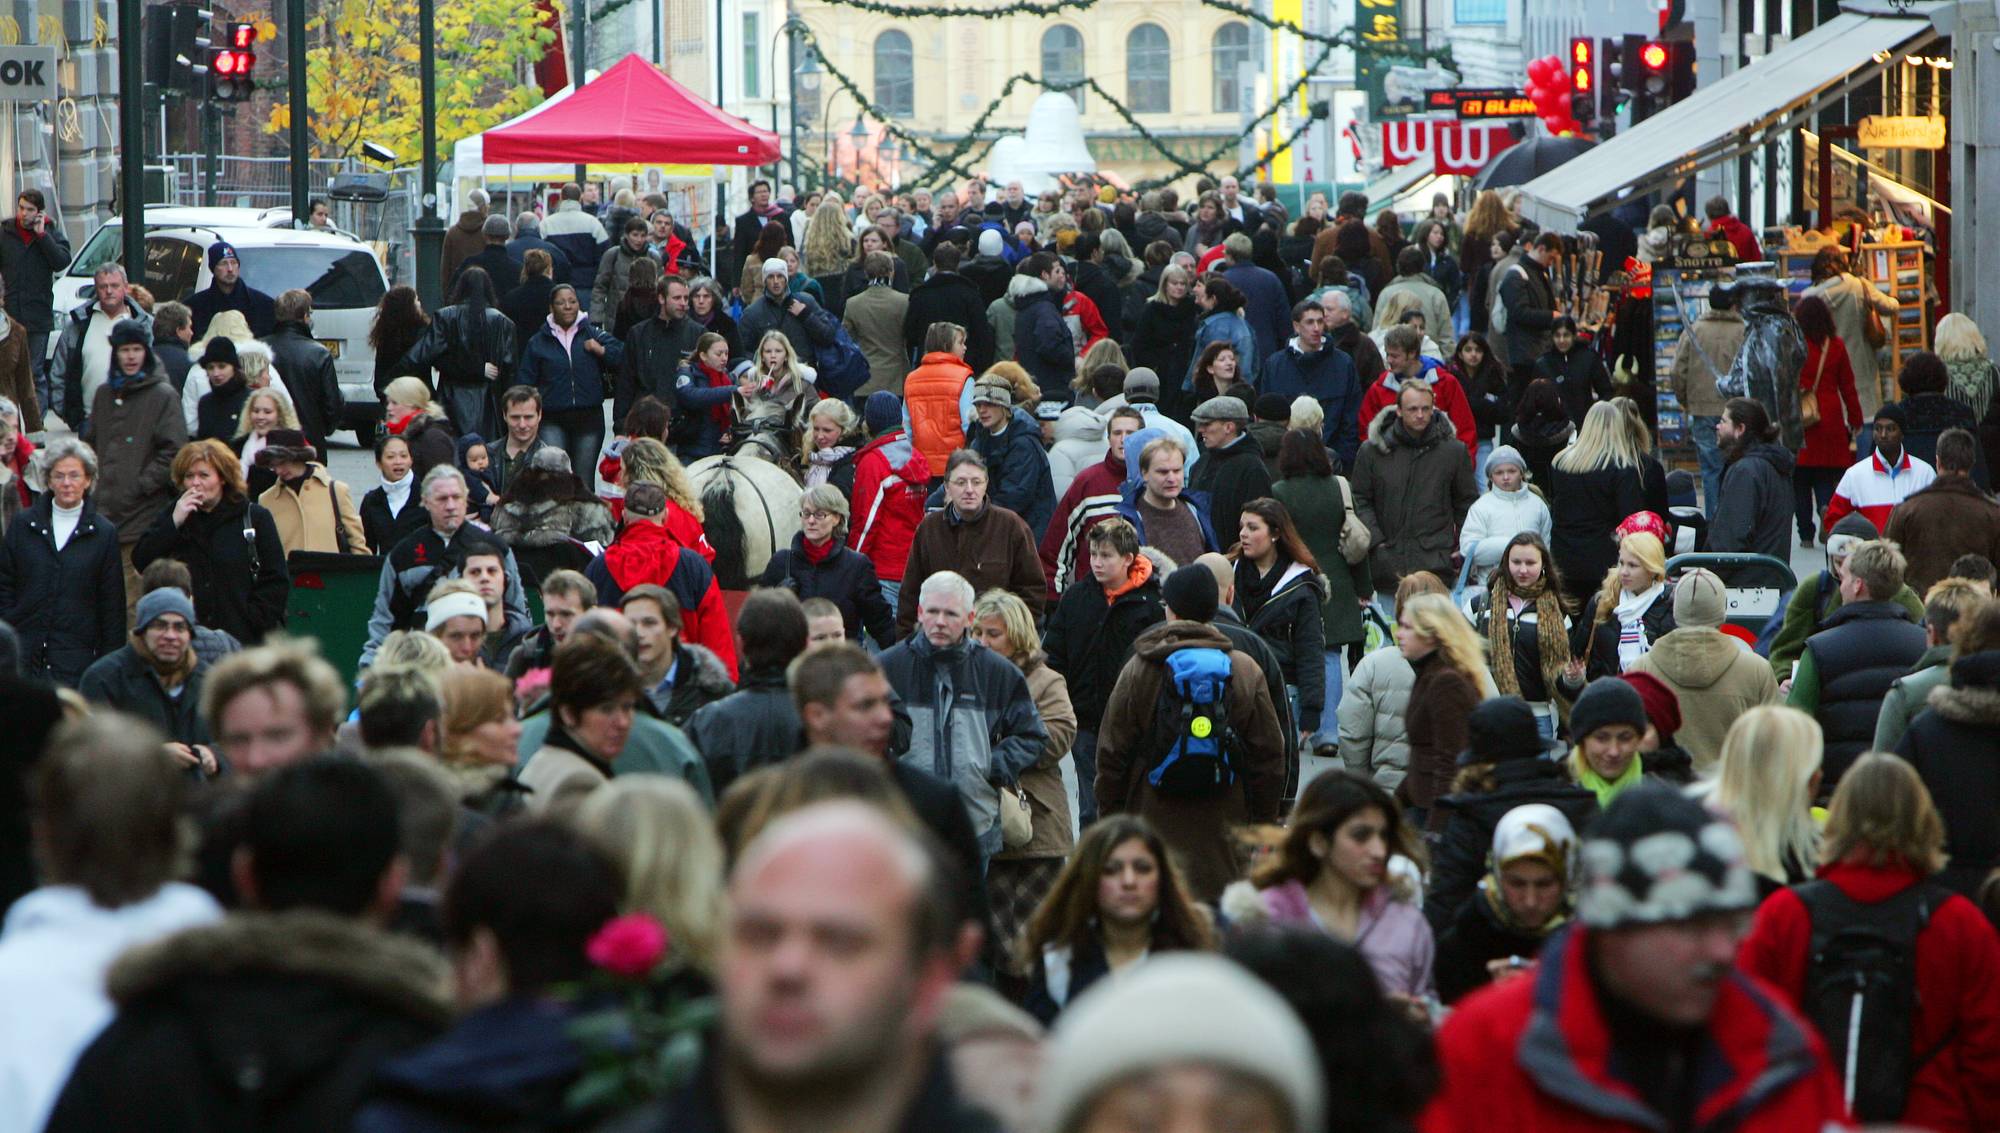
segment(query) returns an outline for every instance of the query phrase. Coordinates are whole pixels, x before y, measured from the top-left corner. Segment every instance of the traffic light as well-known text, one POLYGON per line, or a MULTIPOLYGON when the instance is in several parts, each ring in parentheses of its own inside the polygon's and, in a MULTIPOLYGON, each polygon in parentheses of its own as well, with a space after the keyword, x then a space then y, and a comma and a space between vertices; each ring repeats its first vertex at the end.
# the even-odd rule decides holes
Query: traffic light
POLYGON ((212 97, 217 101, 232 102, 247 100, 254 92, 253 80, 256 62, 254 47, 257 37, 256 27, 250 23, 239 22, 227 25, 224 46, 211 49, 208 66, 212 97))
POLYGON ((1631 41, 1639 37, 1628 36, 1623 38, 1605 38, 1599 43, 1597 60, 1598 84, 1598 114, 1601 126, 1615 122, 1630 103, 1629 85, 1634 64, 1631 41))
POLYGON ((1572 117, 1579 125, 1588 126, 1597 117, 1596 40, 1586 37, 1577 37, 1570 41, 1569 61, 1571 77, 1572 117))

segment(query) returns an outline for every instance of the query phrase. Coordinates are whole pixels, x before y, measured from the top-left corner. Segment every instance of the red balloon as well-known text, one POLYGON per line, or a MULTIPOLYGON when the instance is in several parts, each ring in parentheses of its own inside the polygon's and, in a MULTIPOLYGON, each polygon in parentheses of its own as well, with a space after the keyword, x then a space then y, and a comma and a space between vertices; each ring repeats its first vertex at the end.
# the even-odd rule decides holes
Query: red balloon
POLYGON ((1552 66, 1551 61, 1547 59, 1535 59, 1528 64, 1527 71, 1529 77, 1537 83, 1546 85, 1552 66))

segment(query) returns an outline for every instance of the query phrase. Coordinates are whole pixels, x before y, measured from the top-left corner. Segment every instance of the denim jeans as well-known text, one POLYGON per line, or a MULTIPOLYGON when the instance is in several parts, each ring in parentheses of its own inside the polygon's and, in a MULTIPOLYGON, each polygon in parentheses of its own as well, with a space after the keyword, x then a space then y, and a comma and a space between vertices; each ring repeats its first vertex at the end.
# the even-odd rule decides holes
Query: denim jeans
POLYGON ((1711 520, 1716 516, 1725 462, 1716 437, 1716 430, 1720 417, 1689 416, 1690 433, 1696 448, 1703 493, 1702 506, 1703 514, 1711 520))
POLYGON ((569 456, 573 472, 582 480, 587 490, 596 491, 596 468, 605 433, 603 412, 599 407, 551 411, 545 414, 539 436, 544 442, 565 450, 569 456))
POLYGON ((1345 648, 1336 647, 1325 651, 1324 699, 1320 729, 1312 737, 1311 746, 1316 747, 1323 744, 1334 744, 1338 743, 1336 712, 1344 687, 1343 665, 1345 648))
POLYGON ((1474 462, 1474 474, 1477 493, 1484 494, 1488 488, 1486 469, 1487 460, 1495 446, 1492 435, 1482 434, 1478 442, 1474 462))
POLYGON ((1074 763, 1077 785, 1078 811, 1078 830, 1086 830, 1098 819, 1098 809, 1094 794, 1097 736, 1096 730, 1078 729, 1072 744, 1071 753, 1074 763))
POLYGON ((33 380, 39 404, 45 416, 52 411, 60 413, 61 407, 51 402, 50 395, 47 352, 50 332, 31 331, 28 335, 28 344, 33 380))

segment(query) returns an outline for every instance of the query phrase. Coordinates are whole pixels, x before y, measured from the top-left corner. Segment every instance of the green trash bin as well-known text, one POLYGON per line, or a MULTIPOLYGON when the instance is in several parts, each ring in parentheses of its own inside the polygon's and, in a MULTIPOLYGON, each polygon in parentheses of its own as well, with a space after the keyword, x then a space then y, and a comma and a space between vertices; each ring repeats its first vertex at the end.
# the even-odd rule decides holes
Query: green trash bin
POLYGON ((383 558, 373 555, 343 555, 314 552, 296 552, 287 557, 292 585, 287 607, 287 631, 291 636, 317 638, 322 656, 340 671, 350 687, 357 677, 359 656, 368 639, 368 621, 373 611, 383 558))

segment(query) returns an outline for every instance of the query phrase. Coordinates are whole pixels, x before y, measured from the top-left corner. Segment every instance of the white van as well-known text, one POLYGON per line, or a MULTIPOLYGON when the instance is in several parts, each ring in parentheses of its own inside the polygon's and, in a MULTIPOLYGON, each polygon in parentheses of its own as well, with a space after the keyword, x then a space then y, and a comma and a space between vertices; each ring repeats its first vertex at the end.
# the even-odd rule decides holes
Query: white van
MULTIPOLYGON (((208 246, 223 239, 236 246, 246 282, 271 297, 295 287, 309 291, 314 297, 313 334, 333 355, 346 410, 342 427, 355 428, 357 438, 366 444, 382 411, 373 387, 374 357, 368 338, 376 306, 388 287, 382 267, 368 245, 343 236, 273 226, 287 224, 288 209, 188 208, 157 206, 147 208, 146 265, 132 281, 146 287, 157 301, 183 301, 212 283, 206 257, 208 246)), ((93 272, 105 262, 123 262, 122 223, 115 217, 92 235, 54 286, 54 309, 58 318, 88 300, 94 292, 93 272)))

